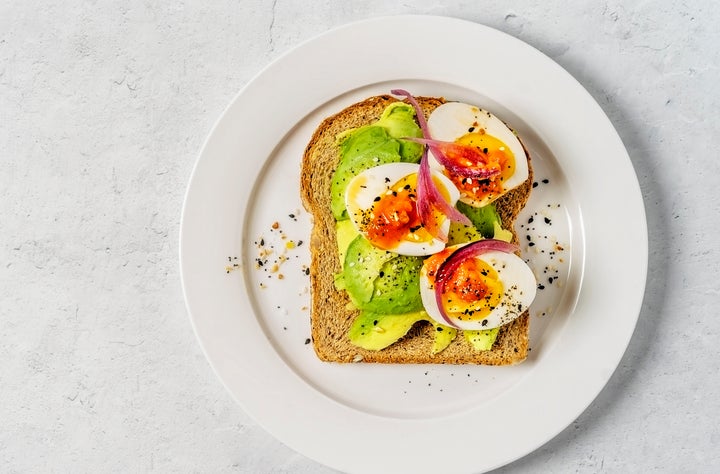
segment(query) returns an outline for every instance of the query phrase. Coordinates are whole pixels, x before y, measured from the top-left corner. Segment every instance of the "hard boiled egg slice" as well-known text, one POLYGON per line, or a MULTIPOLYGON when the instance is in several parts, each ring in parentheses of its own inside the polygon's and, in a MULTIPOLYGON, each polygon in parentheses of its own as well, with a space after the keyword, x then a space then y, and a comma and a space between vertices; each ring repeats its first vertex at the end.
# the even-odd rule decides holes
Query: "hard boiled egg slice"
POLYGON ((441 300, 449 320, 445 319, 439 309, 435 288, 435 276, 440 266, 452 253, 463 245, 447 247, 444 251, 427 258, 420 272, 420 290, 422 301, 426 311, 436 322, 465 330, 478 330, 491 329, 508 323, 521 315, 534 300, 536 292, 536 282, 533 272, 523 260, 515 254, 501 251, 489 251, 478 256, 465 259, 447 280, 441 300))
POLYGON ((504 194, 524 183, 529 176, 527 157, 524 148, 512 130, 501 120, 489 112, 472 105, 456 102, 449 102, 438 107, 431 114, 428 120, 428 128, 431 137, 436 140, 451 142, 476 147, 486 155, 490 163, 500 168, 500 175, 488 180, 466 178, 452 174, 435 159, 432 150, 430 154, 430 166, 444 171, 458 188, 461 194, 460 201, 475 207, 481 207, 495 200, 504 194))
MULTIPOLYGON (((390 163, 368 169, 355 176, 347 186, 345 201, 349 217, 357 229, 376 247, 403 255, 416 256, 429 255, 445 249, 445 242, 434 237, 423 227, 416 206, 417 196, 416 187, 419 165, 410 163, 390 163)), ((448 178, 438 171, 433 171, 432 175, 435 185, 450 204, 454 205, 458 200, 459 192, 448 178)), ((434 216, 438 225, 445 235, 448 231, 451 222, 437 211, 434 216)))

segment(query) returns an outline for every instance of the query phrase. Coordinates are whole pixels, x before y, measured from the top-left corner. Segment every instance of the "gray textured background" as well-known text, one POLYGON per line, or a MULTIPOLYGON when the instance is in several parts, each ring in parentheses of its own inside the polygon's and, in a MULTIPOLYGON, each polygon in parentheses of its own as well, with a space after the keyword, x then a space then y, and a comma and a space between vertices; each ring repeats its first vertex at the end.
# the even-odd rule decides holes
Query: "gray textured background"
MULTIPOLYGON (((720 9, 714 1, 572 2, 406 2, 258 1, 183 2, 173 1, 5 1, 0 3, 0 355, 0 471, 333 473, 278 443, 244 414, 212 373, 195 340, 183 303, 178 271, 178 234, 183 194, 201 144, 227 103, 263 66, 299 42, 343 23, 382 14, 427 13, 465 18, 500 29, 532 44, 563 66, 587 88, 609 116, 629 150, 644 195, 650 234, 650 262, 648 284, 639 324, 626 355, 605 390, 586 412, 550 443, 499 472, 708 472, 720 470, 720 413, 717 303, 720 299, 718 238, 720 205, 718 183, 720 9)), ((612 170, 608 170, 608 192, 623 192, 612 187, 612 170)))

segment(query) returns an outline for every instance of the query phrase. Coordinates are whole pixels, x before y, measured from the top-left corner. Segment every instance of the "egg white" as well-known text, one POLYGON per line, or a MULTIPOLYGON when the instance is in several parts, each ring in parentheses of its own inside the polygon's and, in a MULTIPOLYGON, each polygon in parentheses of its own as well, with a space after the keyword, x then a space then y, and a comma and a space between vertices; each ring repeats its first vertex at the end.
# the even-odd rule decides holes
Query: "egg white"
MULTIPOLYGON (((518 138, 506 124, 490 112, 468 104, 457 102, 449 102, 440 106, 433 111, 428 120, 428 127, 431 137, 436 140, 452 142, 467 134, 472 127, 475 132, 483 128, 486 134, 493 136, 505 143, 515 157, 515 169, 513 175, 503 182, 503 193, 478 201, 466 196, 461 196, 459 200, 472 206, 479 207, 486 205, 498 198, 503 194, 519 186, 527 180, 529 173, 526 153, 518 138)), ((432 151, 429 155, 431 168, 443 170, 443 166, 436 160, 432 151)))
MULTIPOLYGON (((504 325, 519 317, 530 305, 536 296, 536 280, 532 271, 524 261, 515 254, 498 251, 491 251, 475 257, 485 262, 495 270, 504 288, 502 297, 496 307, 483 320, 473 321, 464 321, 453 318, 452 320, 457 328, 467 330, 487 330, 504 325)), ((439 324, 448 325, 447 321, 443 318, 437 305, 434 287, 430 282, 427 276, 426 266, 423 266, 420 273, 420 288, 421 298, 427 314, 439 324)))
MULTIPOLYGON (((367 169, 356 176, 348 183, 345 199, 348 214, 356 229, 363 235, 368 236, 361 223, 363 212, 372 208, 376 197, 384 194, 403 178, 419 172, 419 165, 411 163, 390 163, 367 169)), ((396 247, 390 250, 401 255, 416 256, 430 255, 443 250, 446 244, 441 240, 435 238, 427 242, 419 242, 403 241, 396 247)), ((440 181, 450 196, 450 205, 454 206, 459 197, 459 192, 451 180, 438 171, 431 171, 434 178, 440 181)), ((450 220, 446 218, 440 228, 446 235, 449 230, 450 220)))

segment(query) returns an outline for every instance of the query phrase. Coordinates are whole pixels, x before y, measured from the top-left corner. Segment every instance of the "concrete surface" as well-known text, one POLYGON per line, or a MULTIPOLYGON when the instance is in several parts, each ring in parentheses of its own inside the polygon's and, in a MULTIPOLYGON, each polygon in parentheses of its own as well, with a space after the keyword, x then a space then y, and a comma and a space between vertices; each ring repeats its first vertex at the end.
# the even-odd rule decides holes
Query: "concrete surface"
POLYGON ((216 379, 196 343, 184 306, 178 272, 178 232, 183 194, 202 142, 227 103, 258 70, 300 41, 340 24, 382 14, 425 13, 467 18, 506 31, 543 51, 573 74, 591 93, 611 119, 629 150, 644 194, 650 234, 650 267, 644 305, 635 335, 620 366, 601 395, 571 426, 542 448, 498 472, 717 472, 720 468, 720 415, 717 305, 720 301, 718 238, 720 201, 717 147, 719 128, 720 7, 713 1, 571 2, 406 2, 258 1, 181 2, 36 1, 0 3, 0 360, 0 472, 153 472, 333 473, 289 449, 251 422, 216 379))

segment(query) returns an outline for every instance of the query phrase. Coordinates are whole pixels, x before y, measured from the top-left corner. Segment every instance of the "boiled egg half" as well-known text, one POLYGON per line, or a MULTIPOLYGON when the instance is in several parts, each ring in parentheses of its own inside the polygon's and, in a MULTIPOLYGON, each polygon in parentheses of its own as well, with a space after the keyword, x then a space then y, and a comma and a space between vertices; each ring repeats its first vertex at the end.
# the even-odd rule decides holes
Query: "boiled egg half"
MULTIPOLYGON (((409 163, 391 163, 370 168, 356 175, 348 184, 345 196, 345 202, 349 217, 358 231, 362 234, 376 247, 403 255, 416 256, 430 255, 442 251, 445 247, 445 242, 430 234, 422 224, 417 209, 417 181, 420 165, 409 163)), ((459 198, 459 192, 450 179, 437 171, 431 171, 433 182, 445 199, 453 206, 459 198)), ((442 234, 447 234, 451 222, 439 212, 434 212, 433 217, 442 234)))
POLYGON ((499 169, 499 174, 489 179, 469 178, 453 174, 442 166, 434 157, 434 150, 429 154, 431 168, 442 170, 460 190, 461 195, 459 200, 474 207, 480 207, 490 203, 509 191, 523 184, 527 180, 529 173, 526 153, 518 138, 506 124, 490 112, 468 104, 457 102, 448 102, 435 109, 428 118, 428 127, 430 135, 433 139, 475 147, 485 155, 488 166, 499 169))
POLYGON ((505 325, 521 315, 529 306, 535 298, 537 284, 533 272, 523 260, 515 254, 495 250, 464 259, 451 275, 446 275, 445 288, 441 299, 447 319, 441 313, 436 295, 435 277, 441 264, 463 245, 455 245, 426 259, 420 273, 420 291, 423 304, 427 313, 439 324, 450 325, 462 330, 486 330, 505 325))

